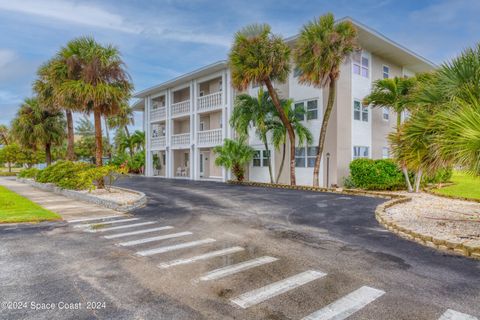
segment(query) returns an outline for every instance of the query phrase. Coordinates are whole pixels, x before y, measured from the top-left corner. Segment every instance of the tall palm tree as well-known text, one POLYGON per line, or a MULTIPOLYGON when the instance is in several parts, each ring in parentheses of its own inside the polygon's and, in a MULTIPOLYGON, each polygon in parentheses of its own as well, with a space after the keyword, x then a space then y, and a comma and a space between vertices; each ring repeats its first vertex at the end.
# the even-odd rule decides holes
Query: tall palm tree
POLYGON ((51 165, 52 157, 51 151, 53 146, 62 144, 65 137, 65 121, 63 113, 59 111, 53 111, 48 108, 41 106, 36 98, 27 98, 21 106, 12 122, 12 132, 20 143, 25 147, 36 151, 38 144, 44 147, 47 165, 51 165))
MULTIPOLYGON (((309 145, 313 144, 313 137, 309 129, 304 125, 300 119, 304 115, 306 111, 303 106, 301 107, 295 107, 292 99, 283 100, 281 100, 283 109, 287 117, 295 132, 296 139, 298 140, 298 146, 309 145)), ((272 132, 272 141, 274 146, 278 151, 282 146, 282 157, 279 169, 275 181, 277 184, 283 171, 284 163, 286 155, 286 142, 287 132, 285 127, 279 119, 278 114, 273 111, 273 116, 267 123, 268 130, 272 132)))
MULTIPOLYGON (((118 49, 110 45, 103 46, 98 43, 91 37, 81 37, 72 41, 67 45, 75 56, 76 65, 79 70, 80 77, 77 79, 69 79, 63 82, 59 91, 61 96, 72 97, 78 104, 86 107, 86 112, 94 114, 95 139, 96 143, 96 153, 95 157, 97 166, 102 166, 102 128, 101 119, 103 115, 109 117, 119 113, 122 105, 126 104, 131 95, 133 88, 130 78, 126 71, 118 49)), ((100 187, 103 187, 103 183, 99 181, 100 187)))
MULTIPOLYGON (((241 135, 248 136, 248 132, 250 128, 254 127, 268 154, 270 154, 267 135, 269 130, 267 123, 271 117, 275 108, 269 95, 261 87, 258 92, 257 97, 253 97, 247 94, 241 94, 236 97, 234 104, 234 109, 230 118, 230 125, 241 135)), ((272 171, 271 161, 268 158, 268 166, 271 183, 274 183, 274 179, 272 171)))
POLYGON ((290 144, 290 184, 296 185, 295 172, 295 133, 282 109, 281 103, 276 91, 273 86, 274 82, 284 83, 287 79, 290 71, 290 49, 281 37, 273 34, 268 24, 252 24, 243 28, 236 33, 234 38, 234 42, 229 54, 229 63, 231 70, 233 86, 239 90, 245 90, 251 83, 265 85, 282 122, 286 126, 290 144))
MULTIPOLYGON (((381 79, 374 82, 372 90, 370 94, 364 98, 363 103, 365 105, 370 105, 373 107, 380 107, 387 108, 395 112, 397 116, 397 121, 396 132, 399 136, 400 134, 402 119, 402 114, 407 110, 408 110, 412 103, 410 96, 415 87, 416 83, 415 78, 405 78, 396 77, 392 78, 381 79)), ((407 164, 401 160, 399 162, 403 172, 409 193, 413 191, 408 172, 407 164)), ((397 156, 396 159, 401 159, 404 157, 397 156)))
POLYGON ((300 72, 299 82, 321 88, 328 87, 328 101, 323 115, 314 169, 313 186, 319 186, 319 172, 321 159, 323 152, 329 119, 335 103, 336 93, 336 84, 340 74, 340 67, 345 60, 353 51, 357 49, 357 31, 351 22, 347 21, 336 23, 333 14, 329 13, 304 25, 300 33, 294 52, 294 59, 297 67, 300 72))
POLYGON ((245 172, 245 165, 250 162, 253 157, 255 150, 246 143, 246 138, 247 137, 243 136, 236 140, 224 139, 224 144, 220 146, 216 146, 213 151, 217 156, 215 160, 215 165, 224 167, 227 169, 231 169, 237 180, 238 181, 243 181, 245 172))
POLYGON ((0 140, 3 145, 9 145, 10 140, 9 135, 10 134, 9 129, 6 125, 0 125, 0 140))

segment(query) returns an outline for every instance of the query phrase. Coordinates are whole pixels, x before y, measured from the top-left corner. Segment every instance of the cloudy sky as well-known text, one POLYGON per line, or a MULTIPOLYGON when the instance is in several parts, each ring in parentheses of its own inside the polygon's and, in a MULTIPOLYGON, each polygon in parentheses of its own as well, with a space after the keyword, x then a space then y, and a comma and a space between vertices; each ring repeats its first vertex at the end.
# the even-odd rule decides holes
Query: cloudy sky
MULTIPOLYGON (((99 42, 115 44, 120 50, 138 91, 188 71, 225 58, 234 32, 244 25, 254 22, 265 22, 270 24, 275 32, 287 37, 297 33, 301 25, 314 17, 330 11, 338 18, 350 16, 411 49, 434 62, 439 63, 454 56, 467 46, 471 46, 480 40, 480 1, 476 0, 319 0, 218 0, 214 1, 194 0, 109 0, 101 1, 57 0, 0 0, 0 123, 9 123, 22 99, 31 94, 31 86, 37 68, 69 40, 82 35, 94 36, 99 42)), ((142 124, 137 120, 137 128, 142 124)))

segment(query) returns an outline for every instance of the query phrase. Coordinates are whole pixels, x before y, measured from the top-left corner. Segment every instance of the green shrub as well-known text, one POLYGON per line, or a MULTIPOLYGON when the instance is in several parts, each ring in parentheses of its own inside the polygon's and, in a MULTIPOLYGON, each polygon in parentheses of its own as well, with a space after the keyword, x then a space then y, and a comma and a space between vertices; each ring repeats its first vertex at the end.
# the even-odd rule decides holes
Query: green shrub
POLYGON ((403 188, 405 184, 403 174, 396 164, 391 159, 383 159, 375 160, 362 158, 354 160, 350 163, 350 167, 351 181, 355 187, 368 190, 394 190, 403 188))
POLYGON ((438 170, 433 174, 425 176, 423 180, 423 183, 428 184, 432 184, 445 183, 451 181, 451 180, 453 173, 453 169, 451 168, 446 168, 444 169, 440 169, 438 170))
POLYGON ((89 189, 90 187, 89 182, 82 177, 81 173, 86 170, 92 167, 93 165, 81 162, 63 161, 59 161, 54 164, 49 166, 38 173, 36 177, 36 181, 43 183, 52 183, 62 188, 69 189, 80 190, 89 189))
POLYGON ((35 179, 37 175, 41 170, 40 170, 36 168, 29 168, 21 171, 20 172, 17 177, 30 179, 35 179))

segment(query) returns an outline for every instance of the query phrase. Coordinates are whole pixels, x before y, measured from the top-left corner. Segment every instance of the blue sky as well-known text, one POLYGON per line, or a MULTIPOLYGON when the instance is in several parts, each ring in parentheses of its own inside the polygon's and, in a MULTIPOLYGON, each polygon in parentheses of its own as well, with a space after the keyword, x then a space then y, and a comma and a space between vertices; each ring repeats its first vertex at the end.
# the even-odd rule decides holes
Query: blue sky
MULTIPOLYGON (((256 0, 252 1, 228 0, 207 1, 199 0, 130 0, 88 1, 66 0, 0 0, 0 123, 9 123, 22 99, 31 94, 31 84, 38 66, 55 54, 57 50, 69 40, 82 35, 94 36, 99 42, 114 44, 120 49, 136 88, 140 90, 204 65, 226 58, 233 33, 244 25, 255 22, 270 23, 274 32, 286 37, 296 34, 302 25, 313 18, 327 12, 333 12, 337 18, 350 16, 376 30, 434 62, 439 63, 454 56, 464 48, 473 45, 479 40, 480 28, 480 0, 438 0, 434 1, 382 0, 256 0)), ((136 128, 141 125, 140 117, 137 116, 136 128)))

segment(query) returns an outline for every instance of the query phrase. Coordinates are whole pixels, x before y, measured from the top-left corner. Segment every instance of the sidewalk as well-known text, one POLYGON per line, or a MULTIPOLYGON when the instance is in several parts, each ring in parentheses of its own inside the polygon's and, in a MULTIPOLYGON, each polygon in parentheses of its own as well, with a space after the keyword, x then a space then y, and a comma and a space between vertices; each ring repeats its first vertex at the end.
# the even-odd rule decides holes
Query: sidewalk
POLYGON ((0 178, 0 184, 15 192, 20 195, 25 197, 47 209, 60 215, 65 220, 106 216, 119 215, 125 214, 124 213, 89 203, 71 199, 64 196, 38 189, 26 184, 18 182, 13 177, 9 177, 5 178, 0 178))

